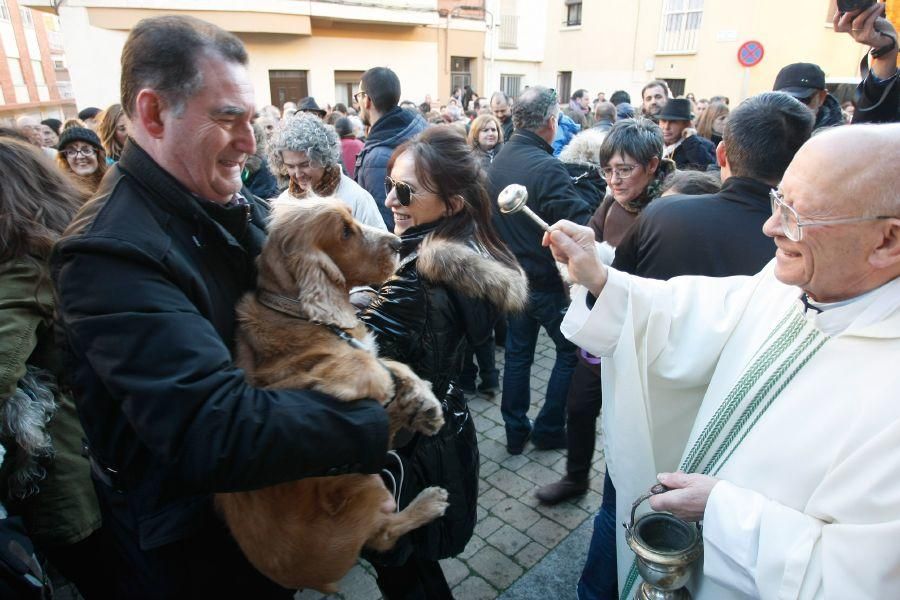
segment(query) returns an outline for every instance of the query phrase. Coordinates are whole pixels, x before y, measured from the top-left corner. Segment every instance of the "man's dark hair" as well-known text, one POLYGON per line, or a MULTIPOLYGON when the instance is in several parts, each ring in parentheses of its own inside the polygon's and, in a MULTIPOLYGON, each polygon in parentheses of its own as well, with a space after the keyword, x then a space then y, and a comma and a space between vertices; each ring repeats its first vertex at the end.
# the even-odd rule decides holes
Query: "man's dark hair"
POLYGON ((664 144, 662 132, 659 126, 649 119, 641 117, 617 121, 609 131, 598 153, 600 163, 603 167, 608 164, 614 155, 628 156, 644 166, 648 165, 654 157, 662 159, 664 151, 664 144))
POLYGON ((643 87, 641 91, 642 100, 647 89, 654 87, 660 87, 664 90, 667 97, 672 97, 668 86, 666 82, 662 80, 652 80, 643 87))
POLYGON ((547 125, 551 118, 556 118, 559 111, 558 104, 558 97, 556 91, 542 86, 531 86, 521 94, 512 109, 512 118, 515 129, 535 131, 547 125))
POLYGON ((712 96, 709 100, 710 103, 717 102, 721 102, 725 104, 727 107, 729 104, 729 99, 727 96, 719 95, 714 95, 716 96, 712 96))
POLYGON ((586 89, 577 89, 571 96, 571 100, 578 100, 585 96, 588 93, 586 89))
POLYGON ((607 120, 611 122, 616 122, 617 111, 615 106, 609 102, 598 102, 594 109, 594 116, 595 120, 607 120))
POLYGON ((616 90, 611 96, 609 100, 614 106, 618 106, 619 104, 626 103, 630 104, 631 102, 630 94, 623 90, 616 90))
POLYGON ((401 94, 401 86, 399 78, 394 71, 385 67, 374 67, 365 72, 361 79, 363 90, 372 101, 377 111, 383 114, 398 106, 401 94))
POLYGON ((798 150, 811 136, 815 117, 801 102, 787 94, 776 92, 766 92, 747 99, 731 112, 726 122, 723 137, 725 152, 732 175, 756 179, 774 185, 778 183, 798 150))
POLYGON ((423 115, 427 115, 431 110, 431 105, 426 102, 422 102, 418 107, 419 112, 423 115))
POLYGON ((339 103, 334 104, 333 112, 338 112, 344 114, 348 113, 347 112, 347 106, 343 103, 339 103))
POLYGON ((203 87, 203 74, 198 68, 198 61, 204 56, 220 57, 245 66, 248 61, 247 53, 241 41, 237 37, 213 24, 189 16, 160 16, 141 20, 131 31, 126 41, 121 58, 121 103, 127 115, 133 117, 137 95, 141 89, 150 88, 156 91, 173 109, 176 115, 181 113, 187 100, 203 87))
POLYGON ((663 193, 671 191, 679 195, 697 195, 712 194, 720 191, 722 183, 718 172, 714 173, 690 170, 683 171, 677 170, 666 177, 659 192, 663 193))

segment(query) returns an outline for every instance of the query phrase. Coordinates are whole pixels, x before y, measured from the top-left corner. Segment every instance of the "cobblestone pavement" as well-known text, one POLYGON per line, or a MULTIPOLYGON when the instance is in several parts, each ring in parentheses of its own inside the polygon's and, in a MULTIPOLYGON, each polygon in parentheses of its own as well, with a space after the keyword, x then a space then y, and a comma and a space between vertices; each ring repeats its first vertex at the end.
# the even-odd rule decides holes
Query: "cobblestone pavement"
MULTIPOLYGON (((522 455, 510 456, 505 449, 505 432, 500 411, 500 394, 492 398, 481 396, 470 399, 469 405, 476 427, 481 458, 478 522, 473 537, 461 556, 440 561, 457 600, 488 600, 496 598, 538 563, 576 528, 593 515, 599 506, 605 467, 598 439, 589 492, 581 498, 552 507, 541 506, 533 496, 538 486, 555 481, 565 473, 565 450, 539 451, 529 444, 522 455)), ((381 595, 367 565, 361 562, 340 583, 340 593, 327 597, 312 591, 297 593, 296 600, 344 599, 349 600, 377 600, 381 595)), ((544 398, 544 392, 554 360, 554 349, 549 339, 542 330, 531 375, 532 407, 528 415, 534 418, 544 398)), ((497 348, 497 364, 502 369, 503 351, 497 348)), ((558 599, 568 598, 568 590, 559 590, 558 599)))

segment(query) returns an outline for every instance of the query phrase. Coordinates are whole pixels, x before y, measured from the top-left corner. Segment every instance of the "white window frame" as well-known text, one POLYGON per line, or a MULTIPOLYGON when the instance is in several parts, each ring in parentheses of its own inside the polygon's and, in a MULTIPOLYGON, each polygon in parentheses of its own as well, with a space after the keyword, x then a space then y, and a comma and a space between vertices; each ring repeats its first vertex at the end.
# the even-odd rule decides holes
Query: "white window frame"
POLYGON ((697 44, 701 28, 704 9, 704 0, 663 0, 663 9, 660 24, 657 55, 676 54, 693 54, 697 52, 697 44))
POLYGON ((34 29, 35 25, 32 13, 30 8, 26 7, 20 7, 20 13, 22 21, 23 28, 34 29))
POLYGON ((0 0, 0 21, 11 22, 11 18, 9 9, 6 0, 0 0))
POLYGON ((510 74, 504 73, 500 75, 501 84, 500 88, 507 96, 513 99, 517 98, 522 93, 522 86, 524 78, 524 74, 510 74), (515 91, 512 90, 512 84, 515 84, 515 91))

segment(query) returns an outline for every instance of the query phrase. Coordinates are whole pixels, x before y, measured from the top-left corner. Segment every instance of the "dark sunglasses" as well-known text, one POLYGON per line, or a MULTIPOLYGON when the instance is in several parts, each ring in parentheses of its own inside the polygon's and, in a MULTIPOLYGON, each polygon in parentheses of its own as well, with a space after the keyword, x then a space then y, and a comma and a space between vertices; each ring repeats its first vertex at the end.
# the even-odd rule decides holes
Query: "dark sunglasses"
POLYGON ((408 207, 411 203, 414 193, 412 189, 407 183, 400 181, 395 181, 389 176, 385 176, 384 182, 386 195, 389 195, 392 189, 396 189, 396 195, 399 202, 403 207, 408 207))

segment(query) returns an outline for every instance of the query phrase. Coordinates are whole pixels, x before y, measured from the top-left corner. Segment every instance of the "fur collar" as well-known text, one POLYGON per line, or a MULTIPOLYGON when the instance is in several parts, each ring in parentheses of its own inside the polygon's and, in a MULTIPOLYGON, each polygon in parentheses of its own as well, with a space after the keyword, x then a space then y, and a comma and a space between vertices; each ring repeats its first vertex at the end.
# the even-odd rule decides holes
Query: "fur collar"
POLYGON ((454 241, 428 237, 418 248, 417 269, 421 276, 427 280, 447 286, 473 298, 484 299, 505 312, 518 312, 524 309, 528 298, 528 288, 526 275, 520 267, 511 268, 469 245, 454 241))

